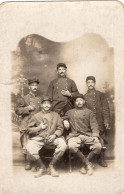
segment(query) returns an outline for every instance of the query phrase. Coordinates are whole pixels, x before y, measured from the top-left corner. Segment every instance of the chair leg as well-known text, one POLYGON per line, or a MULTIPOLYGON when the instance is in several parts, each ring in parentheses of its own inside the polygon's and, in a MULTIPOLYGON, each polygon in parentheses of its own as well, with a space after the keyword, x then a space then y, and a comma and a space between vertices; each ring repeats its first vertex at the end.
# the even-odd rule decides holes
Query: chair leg
POLYGON ((72 172, 72 168, 71 161, 71 151, 69 149, 69 168, 70 174, 72 172))

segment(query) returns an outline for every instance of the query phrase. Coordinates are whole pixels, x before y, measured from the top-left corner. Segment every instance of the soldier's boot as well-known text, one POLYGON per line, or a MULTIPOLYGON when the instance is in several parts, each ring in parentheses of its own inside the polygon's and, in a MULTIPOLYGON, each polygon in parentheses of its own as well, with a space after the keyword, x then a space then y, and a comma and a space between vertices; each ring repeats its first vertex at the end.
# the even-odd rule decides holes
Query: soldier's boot
POLYGON ((49 167, 50 175, 53 177, 58 177, 59 175, 55 168, 55 164, 56 164, 58 160, 54 157, 53 158, 51 162, 50 161, 49 167))
POLYGON ((28 158, 28 155, 26 154, 24 155, 25 159, 25 170, 31 170, 32 167, 31 162, 28 158))
POLYGON ((25 170, 31 170, 32 166, 30 165, 32 164, 27 162, 25 165, 25 170))
POLYGON ((34 176, 35 178, 39 178, 39 177, 43 176, 45 167, 41 159, 40 158, 36 161, 38 166, 39 166, 39 170, 34 176))
POLYGON ((105 155, 105 151, 101 151, 100 156, 99 154, 98 164, 103 167, 107 167, 108 166, 105 160, 105 156, 103 155, 105 155))
POLYGON ((87 168, 86 166, 87 172, 88 175, 92 175, 93 174, 93 170, 94 166, 90 161, 93 159, 96 154, 95 155, 94 151, 92 151, 88 154, 87 158, 89 162, 87 164, 87 168))
POLYGON ((91 162, 87 163, 86 170, 87 168, 87 173, 88 175, 92 175, 93 173, 93 168, 91 163, 89 163, 91 162))
POLYGON ((80 170, 81 174, 86 174, 87 172, 86 167, 84 166, 82 166, 80 170))
POLYGON ((82 164, 82 166, 80 170, 80 171, 82 174, 86 174, 87 172, 86 165, 87 167, 88 160, 87 159, 79 149, 75 154, 80 160, 82 164))
POLYGON ((37 172, 38 171, 37 168, 38 170, 37 162, 33 162, 31 171, 33 172, 37 172))

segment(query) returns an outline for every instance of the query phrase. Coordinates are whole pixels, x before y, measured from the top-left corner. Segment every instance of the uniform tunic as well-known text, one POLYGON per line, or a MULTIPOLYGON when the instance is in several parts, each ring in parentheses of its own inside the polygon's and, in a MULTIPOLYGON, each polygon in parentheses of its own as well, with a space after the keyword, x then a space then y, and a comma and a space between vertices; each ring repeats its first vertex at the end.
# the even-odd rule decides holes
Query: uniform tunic
POLYGON ((22 119, 21 124, 19 130, 20 128, 20 136, 21 134, 20 138, 21 144, 24 150, 25 153, 25 149, 27 142, 28 135, 27 137, 26 132, 28 124, 28 123, 32 116, 41 110, 41 97, 37 96, 37 95, 35 96, 31 93, 29 93, 29 94, 25 96, 17 101, 16 114, 21 115, 22 117, 22 119), (36 107, 35 108, 33 111, 30 111, 28 108, 29 105, 36 107))
POLYGON ((58 113, 62 115, 63 115, 69 110, 73 108, 73 97, 79 93, 76 85, 74 81, 70 79, 65 76, 66 77, 60 77, 59 75, 59 77, 55 79, 52 81, 51 82, 48 88, 47 95, 49 95, 53 102, 53 105, 52 110, 53 110, 58 113), (61 91, 63 90, 67 90, 71 93, 71 97, 69 97, 62 95, 61 91))
POLYGON ((99 137, 99 133, 98 126, 95 116, 92 111, 88 109, 85 106, 80 109, 76 108, 73 109, 68 111, 65 116, 64 119, 68 119, 68 120, 70 124, 70 132, 68 138, 67 136, 68 142, 69 148, 70 148, 72 152, 77 152, 81 144, 89 145, 91 147, 92 145, 92 148, 95 154, 96 154, 100 153, 101 149, 101 145, 99 141, 95 143, 93 137, 99 137))
POLYGON ((108 103, 104 93, 101 92, 94 89, 95 90, 88 90, 88 92, 86 93, 84 97, 85 97, 86 104, 87 108, 88 108, 93 111, 94 115, 95 113, 96 119, 97 121, 99 126, 100 136, 106 141, 105 133, 106 131, 104 122, 105 123, 110 123, 110 112, 108 103))
POLYGON ((30 128, 33 127, 38 127, 41 123, 42 122, 45 120, 43 119, 47 120, 47 128, 40 131, 40 134, 36 136, 44 137, 42 138, 46 139, 51 135, 56 134, 58 137, 62 135, 64 130, 63 126, 62 121, 58 113, 51 111, 47 113, 46 113, 42 111, 40 111, 40 112, 34 115, 29 122, 28 127, 30 132, 30 128))
POLYGON ((31 134, 29 137, 29 139, 27 145, 27 150, 29 154, 30 155, 35 159, 39 159, 39 150, 46 144, 55 145, 56 147, 55 151, 54 156, 58 159, 63 155, 66 149, 66 144, 64 139, 62 136, 64 129, 61 118, 60 117, 58 113, 50 111, 51 112, 45 113, 43 110, 33 116, 28 125, 28 129, 30 133, 30 131, 33 127, 34 129, 40 125, 44 120, 47 121, 47 126, 45 129, 41 129, 38 133, 31 134), (49 136, 55 134, 57 137, 54 141, 49 143, 48 140, 49 136))
POLYGON ((99 131, 97 122, 95 117, 92 111, 88 109, 85 106, 80 109, 75 108, 71 110, 67 111, 66 115, 65 115, 64 119, 68 119, 69 122, 71 127, 71 132, 69 133, 69 137, 74 137, 80 135, 78 134, 83 134, 83 135, 99 137, 99 131))

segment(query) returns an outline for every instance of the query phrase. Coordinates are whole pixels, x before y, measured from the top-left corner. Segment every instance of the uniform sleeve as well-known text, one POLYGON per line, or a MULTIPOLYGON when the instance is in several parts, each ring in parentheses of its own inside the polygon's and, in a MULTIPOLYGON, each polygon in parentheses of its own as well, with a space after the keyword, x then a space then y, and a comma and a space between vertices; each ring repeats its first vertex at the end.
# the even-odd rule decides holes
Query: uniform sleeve
POLYGON ((53 82, 50 82, 47 92, 47 94, 52 100, 53 98, 53 90, 54 86, 53 88, 53 82))
POLYGON ((32 117, 31 118, 28 123, 28 128, 35 127, 37 126, 37 123, 35 117, 34 116, 32 117))
POLYGON ((36 121, 35 117, 32 117, 29 122, 28 125, 28 133, 31 134, 36 135, 38 131, 39 132, 41 130, 40 126, 37 125, 37 121, 36 121))
POLYGON ((110 121, 110 114, 109 105, 106 97, 105 94, 102 94, 101 100, 102 104, 102 108, 104 120, 104 122, 109 123, 110 121))
POLYGON ((58 136, 57 137, 61 136, 63 134, 64 130, 64 128, 61 117, 58 115, 57 126, 56 130, 54 134, 58 136))
POLYGON ((22 98, 21 98, 17 100, 17 105, 15 110, 16 114, 21 115, 26 115, 30 114, 30 112, 28 108, 29 107, 25 105, 25 100, 22 98))
POLYGON ((75 97, 78 93, 79 95, 79 92, 76 85, 74 81, 72 79, 71 91, 72 97, 75 97))
POLYGON ((97 121, 95 116, 93 112, 91 112, 90 115, 90 127, 92 131, 92 136, 97 137, 99 137, 99 130, 97 121))
POLYGON ((62 118, 64 120, 68 120, 69 122, 69 112, 68 110, 62 118))

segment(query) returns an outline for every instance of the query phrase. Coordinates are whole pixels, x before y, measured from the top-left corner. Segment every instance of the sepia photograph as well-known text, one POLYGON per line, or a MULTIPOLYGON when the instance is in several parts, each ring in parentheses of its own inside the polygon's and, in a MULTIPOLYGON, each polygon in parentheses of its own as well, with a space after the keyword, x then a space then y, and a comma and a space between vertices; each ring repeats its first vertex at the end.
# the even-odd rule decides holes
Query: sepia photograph
POLYGON ((1 152, 0 156, 1 164, 1 170, 0 193, 11 194, 15 193, 22 194, 77 194, 81 193, 88 194, 103 194, 107 193, 112 194, 124 194, 124 172, 123 167, 124 157, 123 150, 124 146, 123 141, 124 134, 123 125, 123 118, 124 116, 123 105, 124 72, 123 61, 124 48, 123 43, 123 32, 124 24, 123 19, 124 15, 123 4, 117 1, 87 1, 81 2, 15 2, 5 3, 0 7, 1 25, 1 44, 0 48, 1 58, 1 94, 0 98, 1 106, 1 152))

